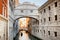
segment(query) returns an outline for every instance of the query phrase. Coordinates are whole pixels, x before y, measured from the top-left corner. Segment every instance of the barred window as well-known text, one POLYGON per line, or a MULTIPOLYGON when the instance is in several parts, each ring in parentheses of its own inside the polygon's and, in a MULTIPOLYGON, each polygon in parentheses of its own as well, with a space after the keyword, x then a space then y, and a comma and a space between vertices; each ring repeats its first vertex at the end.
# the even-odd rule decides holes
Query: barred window
POLYGON ((50 31, 48 31, 49 36, 50 35, 50 31))
POLYGON ((55 7, 57 7, 57 2, 55 2, 55 7))
POLYGON ((51 9, 50 5, 49 7, 48 7, 50 11, 51 9))
POLYGON ((55 20, 57 20, 57 15, 55 15, 55 20))
POLYGON ((46 11, 46 9, 44 9, 44 14, 46 11))
POLYGON ((51 21, 51 18, 49 16, 49 21, 51 21))
POLYGON ((23 13, 23 10, 20 11, 23 13))
POLYGON ((54 32, 55 36, 56 38, 57 36, 57 32, 54 32))

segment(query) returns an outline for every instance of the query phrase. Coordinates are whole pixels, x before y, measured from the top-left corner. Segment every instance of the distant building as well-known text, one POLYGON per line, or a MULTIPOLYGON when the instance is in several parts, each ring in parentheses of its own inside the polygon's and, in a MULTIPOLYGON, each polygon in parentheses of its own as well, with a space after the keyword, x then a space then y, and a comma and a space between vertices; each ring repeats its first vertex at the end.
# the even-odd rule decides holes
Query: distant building
POLYGON ((0 0, 0 40, 8 40, 8 0, 0 0))
MULTIPOLYGON (((46 3, 39 8, 38 9, 38 10, 40 14, 40 18, 39 22, 40 20, 39 28, 39 30, 38 28, 39 32, 36 32, 36 36, 40 38, 44 40, 60 40, 60 0, 48 0, 46 3), (38 35, 39 35, 40 36, 38 36, 38 35)), ((35 28, 35 30, 36 30, 36 29, 35 28)))
MULTIPOLYGON (((18 27, 17 27, 18 25, 15 24, 18 23, 18 20, 15 21, 15 16, 14 16, 14 8, 16 7, 15 5, 17 5, 16 2, 15 2, 16 0, 9 0, 9 40, 14 40, 16 35, 17 35, 18 32, 18 27)), ((18 0, 17 1, 18 1, 18 0)))

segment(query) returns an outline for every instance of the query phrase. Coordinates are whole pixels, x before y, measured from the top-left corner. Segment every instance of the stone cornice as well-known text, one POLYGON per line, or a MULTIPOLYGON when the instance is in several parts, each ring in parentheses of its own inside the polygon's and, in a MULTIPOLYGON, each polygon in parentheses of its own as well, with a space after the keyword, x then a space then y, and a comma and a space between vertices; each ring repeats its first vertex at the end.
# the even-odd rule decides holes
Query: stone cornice
POLYGON ((17 7, 25 5, 30 6, 39 7, 34 4, 21 4, 17 6, 15 7, 17 7))

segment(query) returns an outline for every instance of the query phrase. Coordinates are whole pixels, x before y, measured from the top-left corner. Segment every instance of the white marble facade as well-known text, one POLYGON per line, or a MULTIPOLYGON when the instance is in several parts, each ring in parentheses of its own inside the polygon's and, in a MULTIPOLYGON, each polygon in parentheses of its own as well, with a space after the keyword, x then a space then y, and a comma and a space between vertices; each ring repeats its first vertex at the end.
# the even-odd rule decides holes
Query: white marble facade
POLYGON ((38 7, 34 4, 32 4, 28 2, 23 2, 25 3, 20 4, 16 7, 14 11, 15 19, 19 18, 20 17, 26 16, 36 18, 38 19, 38 14, 39 16, 38 11, 38 7))

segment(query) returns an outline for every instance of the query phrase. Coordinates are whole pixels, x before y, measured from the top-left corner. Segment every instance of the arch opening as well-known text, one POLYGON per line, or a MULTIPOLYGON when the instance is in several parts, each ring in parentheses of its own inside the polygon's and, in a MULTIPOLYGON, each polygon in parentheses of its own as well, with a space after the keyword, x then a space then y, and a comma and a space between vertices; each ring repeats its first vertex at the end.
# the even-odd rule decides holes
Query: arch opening
POLYGON ((22 31, 26 31, 30 33, 33 31, 31 30, 35 28, 34 27, 38 27, 39 26, 39 20, 36 19, 36 18, 26 16, 20 17, 15 20, 16 23, 17 21, 16 25, 19 25, 15 27, 18 27, 19 32, 22 31), (38 26, 37 26, 37 25, 38 25, 38 26))

